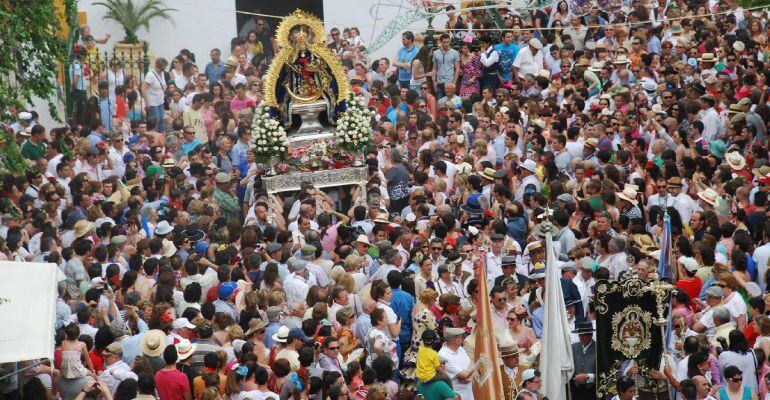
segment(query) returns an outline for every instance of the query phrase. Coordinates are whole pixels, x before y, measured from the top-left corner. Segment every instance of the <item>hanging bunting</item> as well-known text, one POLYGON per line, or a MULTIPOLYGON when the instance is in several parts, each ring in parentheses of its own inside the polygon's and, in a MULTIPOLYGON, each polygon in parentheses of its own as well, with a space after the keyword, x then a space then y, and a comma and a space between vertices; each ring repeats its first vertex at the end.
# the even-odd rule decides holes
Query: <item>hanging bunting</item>
POLYGON ((399 15, 388 23, 388 25, 384 28, 376 39, 365 49, 364 54, 371 54, 379 49, 395 36, 402 33, 409 25, 416 21, 426 19, 434 15, 421 9, 418 9, 405 14, 399 15))
POLYGON ((590 11, 591 7, 595 4, 593 0, 569 0, 569 7, 572 14, 573 15, 581 16, 586 15, 590 11))
POLYGON ((611 14, 613 13, 620 12, 623 6, 623 0, 595 0, 600 10, 611 14))

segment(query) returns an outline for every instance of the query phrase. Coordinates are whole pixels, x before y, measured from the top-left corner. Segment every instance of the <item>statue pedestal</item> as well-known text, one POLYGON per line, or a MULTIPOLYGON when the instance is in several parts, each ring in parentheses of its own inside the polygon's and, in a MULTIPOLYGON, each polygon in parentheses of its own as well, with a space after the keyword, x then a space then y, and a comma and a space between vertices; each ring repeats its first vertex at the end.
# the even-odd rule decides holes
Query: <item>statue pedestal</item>
POLYGON ((339 187, 347 185, 358 185, 365 184, 369 178, 368 171, 368 167, 350 167, 346 168, 309 172, 297 172, 269 177, 263 177, 263 182, 268 193, 272 194, 276 193, 301 190, 300 189, 303 182, 311 182, 316 188, 339 187))
POLYGON ((292 146, 300 145, 303 143, 326 139, 334 136, 333 128, 324 127, 319 120, 319 113, 328 111, 326 102, 322 100, 318 100, 310 103, 297 103, 292 106, 292 114, 299 116, 302 122, 299 128, 295 131, 289 133, 289 139, 292 146))

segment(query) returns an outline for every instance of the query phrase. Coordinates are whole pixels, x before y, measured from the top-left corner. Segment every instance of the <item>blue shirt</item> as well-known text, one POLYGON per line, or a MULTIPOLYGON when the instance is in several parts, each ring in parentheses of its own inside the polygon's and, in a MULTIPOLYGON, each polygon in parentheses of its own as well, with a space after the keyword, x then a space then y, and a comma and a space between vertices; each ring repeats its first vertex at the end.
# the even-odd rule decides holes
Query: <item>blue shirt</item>
POLYGON ((712 275, 707 281, 703 283, 701 291, 699 295, 699 298, 703 301, 705 301, 707 297, 706 292, 709 288, 713 286, 716 281, 715 277, 712 275))
POLYGON ((247 158, 248 145, 243 143, 241 140, 238 140, 236 144, 232 148, 230 153, 231 163, 238 168, 240 167, 241 163, 245 161, 247 158))
POLYGON ((265 329, 265 333, 263 342, 267 348, 272 348, 276 343, 274 339, 272 338, 274 334, 276 334, 279 329, 282 325, 277 322, 270 322, 265 329))
POLYGON ((87 137, 89 140, 92 148, 96 148, 96 147, 99 143, 104 141, 104 137, 102 137, 102 135, 95 131, 91 131, 87 137))
POLYGON ((401 318, 402 322, 400 334, 400 343, 409 343, 412 332, 412 322, 411 315, 414 305, 414 300, 412 296, 406 292, 400 289, 393 289, 392 292, 393 296, 390 302, 391 307, 397 316, 401 318))
POLYGON ((80 90, 82 91, 86 90, 86 80, 84 77, 84 73, 82 64, 78 61, 74 61, 70 66, 69 72, 70 74, 70 79, 73 83, 76 76, 80 78, 79 79, 75 88, 76 90, 80 90))
POLYGON ((651 39, 648 41, 647 45, 647 49, 648 53, 652 53, 659 54, 662 52, 662 45, 660 40, 657 36, 653 35, 651 39))
POLYGON ((188 154, 194 149, 201 144, 199 140, 194 138, 192 142, 183 141, 181 144, 181 148, 188 154))
POLYGON ((132 336, 126 335, 123 339, 115 342, 120 344, 123 350, 122 361, 127 364, 131 365, 136 357, 141 354, 140 344, 145 333, 145 332, 149 330, 148 326, 141 318, 137 322, 139 333, 132 336))
POLYGON ((496 153, 496 165, 502 165, 504 156, 506 151, 505 142, 505 135, 501 133, 493 140, 492 145, 496 153))
POLYGON ((537 338, 541 338, 543 330, 544 320, 544 307, 541 306, 535 310, 532 314, 532 324, 537 338))
POLYGON ((112 117, 114 113, 115 104, 110 101, 109 98, 99 98, 99 108, 100 118, 102 123, 107 130, 112 130, 112 117))
POLYGON ((519 51, 519 47, 513 43, 506 45, 503 43, 499 43, 493 47, 499 54, 499 58, 498 71, 500 76, 504 81, 508 81, 511 77, 512 73, 512 65, 519 51))
MULTIPOLYGON (((419 50, 417 46, 413 44, 411 51, 404 46, 397 52, 397 58, 399 63, 410 64, 418 52, 419 50)), ((412 73, 411 68, 398 68, 398 81, 408 81, 412 78, 412 73)))
POLYGON ((233 304, 228 301, 220 300, 222 299, 216 299, 213 303, 216 312, 223 312, 231 315, 234 321, 238 322, 239 316, 233 304))
POLYGON ((220 60, 219 64, 215 66, 211 61, 206 66, 205 70, 205 74, 209 82, 209 83, 218 82, 221 78, 221 77, 224 72, 224 64, 220 60))

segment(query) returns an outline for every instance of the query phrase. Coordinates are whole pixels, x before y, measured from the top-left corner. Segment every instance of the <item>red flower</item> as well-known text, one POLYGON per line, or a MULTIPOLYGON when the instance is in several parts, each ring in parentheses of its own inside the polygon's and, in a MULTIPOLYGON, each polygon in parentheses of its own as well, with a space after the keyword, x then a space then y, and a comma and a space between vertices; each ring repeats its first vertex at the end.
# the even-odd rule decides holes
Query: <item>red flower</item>
POLYGON ((161 318, 164 323, 169 323, 173 322, 173 319, 171 315, 167 313, 164 313, 161 318))
POLYGON ((494 218, 494 216, 491 210, 484 210, 484 214, 491 218, 494 218))
POLYGON ((119 275, 116 275, 112 277, 110 281, 114 286, 119 287, 121 286, 121 281, 119 275))
POLYGON ((445 239, 445 242, 450 245, 454 247, 456 246, 456 238, 453 237, 449 237, 445 239))

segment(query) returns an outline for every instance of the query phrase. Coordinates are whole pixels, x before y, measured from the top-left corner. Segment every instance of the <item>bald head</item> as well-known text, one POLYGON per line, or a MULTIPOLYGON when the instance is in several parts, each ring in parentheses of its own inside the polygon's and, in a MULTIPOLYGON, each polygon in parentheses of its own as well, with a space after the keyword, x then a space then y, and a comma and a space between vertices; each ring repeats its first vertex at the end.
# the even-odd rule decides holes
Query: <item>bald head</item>
POLYGON ((376 303, 374 300, 370 299, 364 299, 362 303, 362 309, 364 313, 369 314, 376 308, 376 303))

